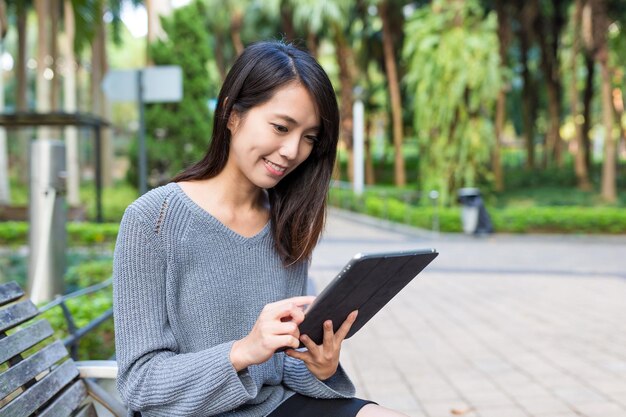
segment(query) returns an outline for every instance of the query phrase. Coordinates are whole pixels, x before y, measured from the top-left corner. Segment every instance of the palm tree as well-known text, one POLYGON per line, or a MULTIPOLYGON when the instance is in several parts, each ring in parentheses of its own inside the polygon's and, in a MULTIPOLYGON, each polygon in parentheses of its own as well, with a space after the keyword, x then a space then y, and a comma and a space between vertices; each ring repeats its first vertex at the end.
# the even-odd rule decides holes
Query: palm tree
POLYGON ((353 169, 353 151, 352 134, 353 124, 352 109, 354 100, 353 95, 353 89, 355 85, 356 70, 353 53, 349 40, 349 35, 352 23, 350 11, 354 6, 354 2, 347 0, 338 0, 331 2, 312 0, 286 0, 292 8, 294 23, 298 26, 307 28, 309 34, 321 34, 323 29, 334 43, 336 60, 339 68, 340 96, 341 127, 340 134, 348 154, 348 177, 352 181, 353 169))

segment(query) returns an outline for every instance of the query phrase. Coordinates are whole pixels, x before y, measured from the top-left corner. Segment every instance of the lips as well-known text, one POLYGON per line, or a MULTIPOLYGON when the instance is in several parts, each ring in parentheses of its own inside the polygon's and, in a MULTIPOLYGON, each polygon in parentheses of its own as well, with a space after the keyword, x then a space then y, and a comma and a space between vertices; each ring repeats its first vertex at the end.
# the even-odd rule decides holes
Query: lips
POLYGON ((266 167, 271 174, 279 176, 285 175, 284 174, 287 168, 283 166, 274 163, 264 158, 263 159, 266 167))

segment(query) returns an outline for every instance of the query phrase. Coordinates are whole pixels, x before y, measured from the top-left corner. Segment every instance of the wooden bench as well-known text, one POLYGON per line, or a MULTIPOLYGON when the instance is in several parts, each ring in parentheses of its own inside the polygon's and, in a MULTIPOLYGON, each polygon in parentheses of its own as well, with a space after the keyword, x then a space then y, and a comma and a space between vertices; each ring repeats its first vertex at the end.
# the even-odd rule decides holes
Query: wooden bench
POLYGON ((114 378, 116 374, 115 362, 101 361, 73 362, 62 342, 53 338, 53 330, 48 321, 43 319, 33 320, 39 313, 37 307, 29 300, 24 298, 24 291, 14 282, 0 285, 0 417, 23 417, 30 416, 61 417, 65 416, 80 417, 97 417, 92 399, 96 400, 115 416, 126 417, 126 409, 95 383, 92 378, 114 378))

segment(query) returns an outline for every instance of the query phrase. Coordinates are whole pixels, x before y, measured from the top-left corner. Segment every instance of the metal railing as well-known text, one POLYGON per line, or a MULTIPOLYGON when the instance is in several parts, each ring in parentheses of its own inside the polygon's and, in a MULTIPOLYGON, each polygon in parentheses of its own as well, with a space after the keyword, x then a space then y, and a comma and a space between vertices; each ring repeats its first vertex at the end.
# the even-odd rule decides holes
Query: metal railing
POLYGON ((39 312, 43 313, 57 306, 61 308, 67 325, 67 329, 70 335, 63 340, 64 345, 69 349, 71 357, 75 360, 78 360, 78 350, 80 339, 109 319, 113 314, 113 308, 109 309, 83 327, 77 327, 73 317, 66 303, 68 300, 93 293, 112 285, 112 277, 100 283, 62 296, 57 296, 53 301, 39 308, 39 312))

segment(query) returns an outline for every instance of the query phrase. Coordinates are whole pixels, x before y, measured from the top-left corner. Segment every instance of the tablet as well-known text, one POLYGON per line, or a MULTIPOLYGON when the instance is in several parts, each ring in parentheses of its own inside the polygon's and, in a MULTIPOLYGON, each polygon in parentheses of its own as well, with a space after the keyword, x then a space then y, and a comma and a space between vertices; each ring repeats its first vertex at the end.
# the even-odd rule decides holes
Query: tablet
POLYGON ((336 332, 350 313, 355 310, 359 311, 356 321, 352 326, 346 338, 350 337, 362 327, 433 260, 439 255, 435 249, 369 254, 356 254, 334 279, 317 297, 306 313, 304 321, 299 326, 300 334, 307 334, 316 344, 321 344, 323 339, 323 322, 330 319, 336 332))

